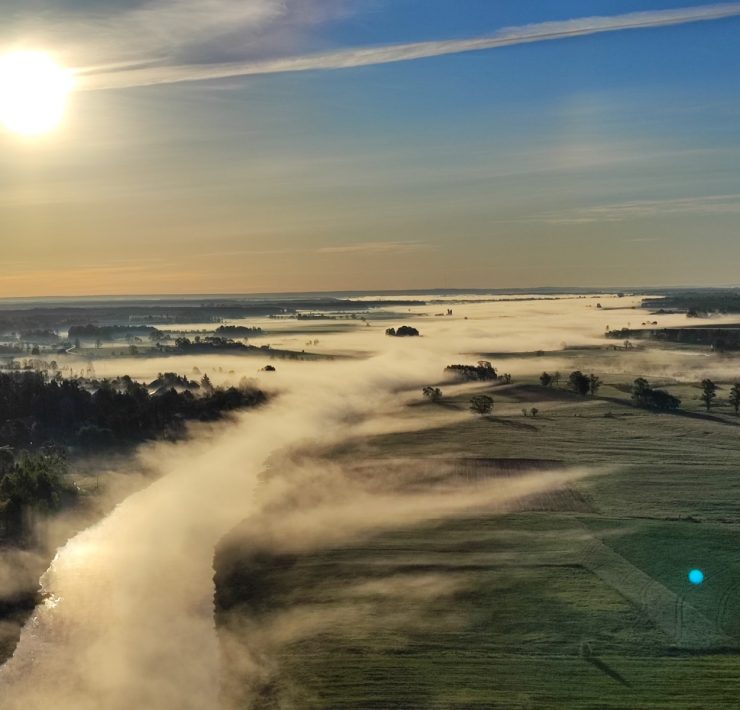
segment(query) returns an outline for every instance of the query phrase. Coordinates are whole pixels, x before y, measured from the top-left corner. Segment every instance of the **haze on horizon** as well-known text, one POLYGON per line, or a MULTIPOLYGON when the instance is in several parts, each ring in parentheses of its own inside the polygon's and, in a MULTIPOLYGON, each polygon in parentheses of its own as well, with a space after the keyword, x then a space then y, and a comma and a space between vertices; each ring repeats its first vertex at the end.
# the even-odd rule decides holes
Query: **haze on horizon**
POLYGON ((79 90, 72 92, 63 124, 54 132, 31 138, 0 130, 0 226, 4 249, 0 296, 214 293, 560 286, 728 285, 737 282, 740 244, 736 234, 740 207, 739 4, 673 0, 602 0, 566 0, 556 4, 431 0, 108 0, 99 4, 83 0, 4 1, 0 54, 30 49, 49 53, 63 66, 75 69, 79 90))

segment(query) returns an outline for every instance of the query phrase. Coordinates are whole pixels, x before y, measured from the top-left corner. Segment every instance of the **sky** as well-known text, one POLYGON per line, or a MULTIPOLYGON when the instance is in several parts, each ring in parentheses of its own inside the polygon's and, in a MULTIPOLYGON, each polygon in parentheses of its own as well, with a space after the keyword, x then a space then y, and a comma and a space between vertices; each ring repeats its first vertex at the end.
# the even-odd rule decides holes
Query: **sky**
POLYGON ((738 285, 740 255, 740 4, 669 0, 303 0, 1 0, 0 54, 28 48, 48 52, 77 75, 63 125, 54 132, 31 139, 0 130, 0 235, 3 241, 0 296, 213 293, 406 289, 738 285))

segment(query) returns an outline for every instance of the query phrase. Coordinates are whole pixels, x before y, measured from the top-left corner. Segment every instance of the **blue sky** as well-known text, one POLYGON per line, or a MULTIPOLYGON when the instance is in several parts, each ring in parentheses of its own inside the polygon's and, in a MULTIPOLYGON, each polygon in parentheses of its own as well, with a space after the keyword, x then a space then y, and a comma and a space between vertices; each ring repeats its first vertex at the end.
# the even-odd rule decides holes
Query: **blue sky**
POLYGON ((5 4, 13 21, 3 28, 1 41, 10 48, 34 42, 70 66, 86 68, 100 85, 75 93, 63 129, 33 144, 0 135, 0 227, 7 244, 1 295, 371 289, 445 287, 609 286, 735 284, 740 266, 740 44, 740 7, 734 17, 528 43, 407 61, 330 69, 310 68, 315 54, 348 53, 360 48, 487 37, 509 27, 631 13, 717 7, 716 3, 606 1, 544 3, 501 0, 373 0, 279 3, 272 0, 212 0, 210 17, 197 15, 204 4, 158 2, 130 5, 67 3, 5 4), (255 73, 254 63, 308 57, 305 71, 255 73), (219 76, 206 81, 173 82, 205 67, 219 76), (246 76, 232 70, 241 61, 249 68, 246 76))

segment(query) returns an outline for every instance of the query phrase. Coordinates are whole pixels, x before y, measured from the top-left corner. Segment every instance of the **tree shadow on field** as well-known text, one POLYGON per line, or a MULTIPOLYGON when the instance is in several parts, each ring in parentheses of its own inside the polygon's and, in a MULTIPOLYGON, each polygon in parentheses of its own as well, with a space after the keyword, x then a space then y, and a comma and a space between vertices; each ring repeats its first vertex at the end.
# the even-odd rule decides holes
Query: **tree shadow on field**
POLYGON ((487 421, 500 424, 521 430, 532 431, 539 431, 539 428, 531 424, 509 419, 488 415, 489 416, 482 417, 487 421))
POLYGON ((707 413, 695 412, 690 412, 682 410, 676 410, 667 413, 674 415, 687 418, 713 422, 723 424, 729 426, 736 427, 740 426, 740 423, 729 421, 718 416, 707 413))
POLYGON ((637 406, 630 401, 623 399, 612 397, 598 397, 599 400, 605 401, 631 408, 635 410, 642 411, 651 412, 655 414, 661 414, 717 423, 729 426, 736 427, 740 426, 740 422, 730 421, 720 416, 709 413, 697 412, 692 412, 680 409, 672 410, 659 410, 642 407, 637 406))
POLYGON ((583 659, 600 671, 619 683, 624 686, 630 688, 632 687, 628 680, 623 677, 623 676, 600 659, 593 656, 585 656, 583 659))
POLYGON ((457 411, 463 410, 463 407, 456 403, 442 400, 442 401, 434 403, 438 406, 445 409, 454 410, 459 410, 457 411))

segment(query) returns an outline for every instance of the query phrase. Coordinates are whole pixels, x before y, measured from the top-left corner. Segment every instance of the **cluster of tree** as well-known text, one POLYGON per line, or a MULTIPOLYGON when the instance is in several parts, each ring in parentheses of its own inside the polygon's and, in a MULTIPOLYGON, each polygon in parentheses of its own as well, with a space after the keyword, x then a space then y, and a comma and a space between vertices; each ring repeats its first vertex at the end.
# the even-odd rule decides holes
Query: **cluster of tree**
POLYGON ((670 411, 678 409, 681 403, 680 399, 663 390, 653 388, 645 378, 639 378, 634 381, 632 392, 632 401, 639 406, 662 411, 670 411))
POLYGON ((0 344, 0 354, 7 354, 11 355, 18 354, 23 352, 23 346, 19 344, 5 343, 0 344))
POLYGON ((295 317, 296 320, 310 321, 321 320, 338 320, 337 315, 332 315, 316 313, 298 313, 295 317))
MULTIPOLYGON (((705 379, 701 381, 702 393, 700 397, 707 411, 711 409, 717 396, 718 385, 710 379, 705 379)), ((731 387, 728 399, 729 403, 733 408, 736 415, 740 414, 740 383, 736 383, 731 387)))
POLYGON ((423 388, 422 392, 424 396, 432 402, 437 403, 441 401, 443 397, 443 394, 440 388, 431 386, 428 386, 423 388))
POLYGON ((221 325, 215 331, 218 336, 235 337, 248 337, 260 335, 264 332, 261 327, 253 327, 230 325, 221 325))
POLYGON ((719 352, 740 350, 740 328, 734 325, 700 325, 700 326, 634 329, 625 328, 606 332, 606 337, 620 339, 631 338, 636 339, 645 338, 681 344, 701 345, 708 346, 719 352))
POLYGON ((18 448, 35 448, 49 441, 86 447, 110 445, 152 438, 163 435, 176 436, 180 434, 185 420, 215 420, 228 411, 262 404, 266 398, 263 392, 244 382, 239 386, 226 389, 201 386, 201 396, 196 396, 188 389, 179 393, 174 387, 161 389, 152 395, 147 387, 126 376, 114 381, 86 381, 58 378, 49 381, 41 372, 0 373, 0 444, 18 448))
MULTIPOLYGON (((163 373, 159 373, 157 378, 148 384, 148 389, 158 394, 164 394, 166 390, 173 389, 177 391, 186 391, 184 390, 195 391, 201 389, 201 383, 194 380, 190 380, 186 376, 182 376, 172 372, 167 372, 163 373)), ((205 374, 201 381, 207 388, 211 387, 210 379, 205 374)), ((114 380, 112 384, 117 385, 118 381, 114 380)))
POLYGON ((21 340, 42 343, 54 343, 59 340, 59 336, 57 332, 47 329, 26 329, 19 332, 19 336, 21 340))
POLYGON ((387 336, 398 337, 412 337, 420 335, 419 331, 413 327, 404 325, 397 328, 390 328, 386 329, 385 333, 387 336))
MULTIPOLYGON (((652 388, 644 378, 638 378, 633 384, 632 398, 638 405, 661 410, 675 410, 682 404, 680 399, 664 391, 652 388)), ((711 410, 715 403, 719 386, 709 378, 701 380, 701 393, 700 398, 707 412, 711 410)), ((729 391, 728 401, 737 416, 740 412, 740 383, 734 383, 729 391)))
POLYGON ((496 380, 498 377, 497 372, 490 362, 481 360, 475 365, 454 364, 446 367, 445 370, 454 374, 465 381, 483 381, 496 380))
POLYGON ((56 360, 49 361, 39 358, 29 358, 21 360, 17 359, 12 360, 5 365, 5 368, 9 370, 32 370, 47 371, 55 374, 60 368, 56 360))
POLYGON ((649 333, 649 331, 627 328, 625 328, 610 330, 607 325, 607 329, 604 336, 613 339, 624 339, 632 337, 640 339, 639 338, 649 333))
POLYGON ((9 448, 0 448, 0 519, 5 537, 18 538, 31 531, 34 515, 52 513, 73 502, 77 498, 78 490, 66 482, 67 462, 63 450, 52 446, 33 453, 24 451, 17 455, 9 448))
POLYGON ((601 379, 592 373, 587 375, 578 370, 571 373, 568 380, 571 389, 578 394, 585 397, 587 394, 596 395, 602 383, 601 379))
POLYGON ((540 382, 543 387, 551 387, 559 384, 561 377, 560 372, 556 371, 555 373, 549 373, 545 371, 541 374, 539 378, 540 382))
POLYGON ((248 350, 252 347, 231 339, 217 336, 205 336, 207 337, 196 336, 193 340, 183 336, 175 339, 175 348, 179 351, 189 352, 193 351, 202 352, 207 352, 211 350, 248 350))

